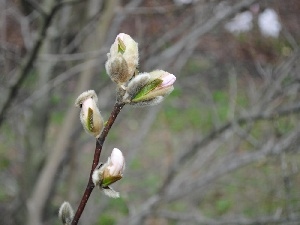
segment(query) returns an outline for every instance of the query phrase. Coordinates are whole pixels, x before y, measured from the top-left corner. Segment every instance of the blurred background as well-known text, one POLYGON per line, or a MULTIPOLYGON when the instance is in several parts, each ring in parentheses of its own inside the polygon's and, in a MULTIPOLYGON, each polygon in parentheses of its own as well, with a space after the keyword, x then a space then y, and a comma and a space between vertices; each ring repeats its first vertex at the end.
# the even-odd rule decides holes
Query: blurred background
POLYGON ((108 118, 115 101, 115 86, 106 74, 104 66, 109 48, 118 33, 123 32, 129 34, 139 43, 140 59, 139 68, 141 72, 162 69, 172 73, 177 77, 174 91, 159 106, 140 108, 124 107, 112 128, 105 143, 100 161, 105 162, 114 147, 121 149, 125 156, 127 165, 123 179, 113 185, 114 189, 120 192, 121 198, 112 200, 95 188, 78 224, 125 225, 153 225, 206 224, 210 225, 291 224, 300 224, 300 123, 299 119, 300 107, 300 0, 260 0, 126 0, 122 1, 94 0, 0 0, 0 203, 0 225, 40 225, 61 224, 57 217, 58 210, 63 201, 69 201, 76 211, 88 180, 96 141, 84 132, 79 120, 79 109, 74 107, 74 102, 78 95, 85 90, 94 89, 98 94, 100 110, 104 118, 108 118))

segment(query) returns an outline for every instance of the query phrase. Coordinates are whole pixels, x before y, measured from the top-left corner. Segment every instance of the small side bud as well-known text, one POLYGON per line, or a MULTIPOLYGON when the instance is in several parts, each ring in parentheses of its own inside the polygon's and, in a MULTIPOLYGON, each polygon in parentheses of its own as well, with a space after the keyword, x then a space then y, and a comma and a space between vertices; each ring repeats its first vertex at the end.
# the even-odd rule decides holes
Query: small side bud
POLYGON ((81 108, 80 117, 81 122, 86 132, 91 135, 97 138, 99 137, 103 129, 104 125, 103 119, 97 106, 97 103, 98 99, 96 94, 94 90, 91 90, 84 92, 76 99, 75 106, 79 107, 81 108))
MULTIPOLYGON (((113 81, 119 84, 124 83, 130 80, 135 73, 136 70, 138 66, 139 57, 138 48, 138 43, 137 43, 128 35, 124 33, 119 33, 121 34, 118 34, 115 40, 110 49, 110 53, 108 53, 108 60, 106 63, 106 68, 107 72, 112 78, 113 81), (123 72, 124 68, 123 66, 117 69, 113 70, 117 72, 122 71, 124 74, 117 76, 115 72, 112 76, 111 74, 112 72, 112 66, 110 66, 111 63, 116 60, 115 58, 120 56, 121 55, 122 56, 126 63, 127 67, 127 72, 126 77, 124 72, 123 72)), ((119 67, 121 65, 119 61, 118 63, 119 67)))
POLYGON ((64 225, 70 225, 74 217, 74 212, 69 202, 65 202, 60 206, 59 213, 59 217, 64 225))
POLYGON ((92 175, 92 179, 95 186, 97 186, 102 190, 104 191, 107 196, 113 197, 111 196, 117 197, 119 196, 109 185, 119 180, 123 177, 123 172, 125 168, 125 161, 124 157, 122 153, 119 149, 115 148, 114 148, 112 152, 110 157, 108 158, 107 162, 98 169, 95 169, 92 175))

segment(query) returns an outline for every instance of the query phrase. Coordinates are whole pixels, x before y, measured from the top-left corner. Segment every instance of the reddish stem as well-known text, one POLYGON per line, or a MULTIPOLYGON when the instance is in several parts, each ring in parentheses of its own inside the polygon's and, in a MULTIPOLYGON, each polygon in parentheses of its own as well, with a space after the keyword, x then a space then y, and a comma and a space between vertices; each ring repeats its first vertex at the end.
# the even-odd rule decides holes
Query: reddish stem
POLYGON ((125 104, 123 103, 115 103, 114 107, 108 120, 103 131, 102 132, 100 136, 97 140, 95 149, 93 162, 92 167, 91 169, 88 183, 77 210, 75 215, 71 224, 73 225, 77 225, 78 222, 90 196, 95 186, 94 185, 92 181, 92 175, 94 170, 98 164, 99 162, 102 149, 103 145, 108 134, 116 118, 125 104))

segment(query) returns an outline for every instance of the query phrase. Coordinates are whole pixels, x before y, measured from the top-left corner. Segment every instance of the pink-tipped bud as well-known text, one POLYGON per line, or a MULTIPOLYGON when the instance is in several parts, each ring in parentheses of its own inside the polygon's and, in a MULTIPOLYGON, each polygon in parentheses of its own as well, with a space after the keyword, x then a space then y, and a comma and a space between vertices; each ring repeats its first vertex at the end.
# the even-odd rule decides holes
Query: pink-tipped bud
POLYGON ((173 85, 176 80, 176 77, 174 75, 167 72, 164 73, 163 72, 160 78, 160 79, 164 80, 163 81, 160 86, 162 88, 163 88, 173 85))
POLYGON ((127 90, 127 95, 123 96, 126 98, 125 101, 129 101, 129 103, 133 105, 140 106, 154 105, 160 103, 164 98, 166 96, 172 92, 174 88, 173 85, 176 80, 176 78, 174 75, 162 70, 158 70, 148 73, 142 74, 141 78, 148 78, 146 79, 140 79, 138 75, 129 82, 127 90))

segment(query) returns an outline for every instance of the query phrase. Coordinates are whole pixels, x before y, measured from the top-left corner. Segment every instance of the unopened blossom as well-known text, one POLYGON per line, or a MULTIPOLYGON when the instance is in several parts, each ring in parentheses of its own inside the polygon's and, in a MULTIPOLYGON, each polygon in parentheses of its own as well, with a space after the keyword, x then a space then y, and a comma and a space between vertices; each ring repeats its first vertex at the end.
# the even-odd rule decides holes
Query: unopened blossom
POLYGON ((149 73, 143 73, 137 76, 130 81, 128 85, 127 92, 124 97, 125 101, 129 101, 129 103, 137 106, 152 105, 160 103, 164 98, 166 96, 172 92, 174 88, 173 85, 177 78, 172 74, 162 70, 156 70, 149 73))
POLYGON ((58 215, 61 220, 63 224, 64 225, 70 225, 74 217, 74 212, 69 202, 65 202, 60 206, 59 213, 58 215))
POLYGON ((109 166, 108 164, 107 170, 109 171, 108 174, 110 176, 122 176, 125 168, 125 161, 124 157, 122 153, 118 148, 114 148, 111 154, 110 159, 109 166))
POLYGON ((96 94, 94 90, 88 90, 90 91, 83 92, 76 100, 75 104, 76 106, 81 108, 80 115, 80 119, 83 126, 86 132, 91 135, 97 138, 99 137, 103 129, 104 123, 103 124, 103 119, 97 106, 97 103, 98 99, 96 94))
POLYGON ((113 81, 120 85, 122 85, 131 79, 135 72, 138 66, 139 55, 138 52, 138 44, 128 35, 124 33, 119 33, 116 38, 110 49, 110 52, 107 54, 108 58, 105 65, 107 73, 113 81))
POLYGON ((125 168, 125 161, 124 157, 122 153, 118 148, 114 148, 110 156, 105 164, 100 166, 99 168, 95 169, 92 175, 92 178, 94 185, 99 187, 100 189, 104 191, 104 193, 110 197, 115 197, 113 198, 119 197, 119 193, 113 190, 109 185, 119 180, 123 177, 123 172, 125 168))

